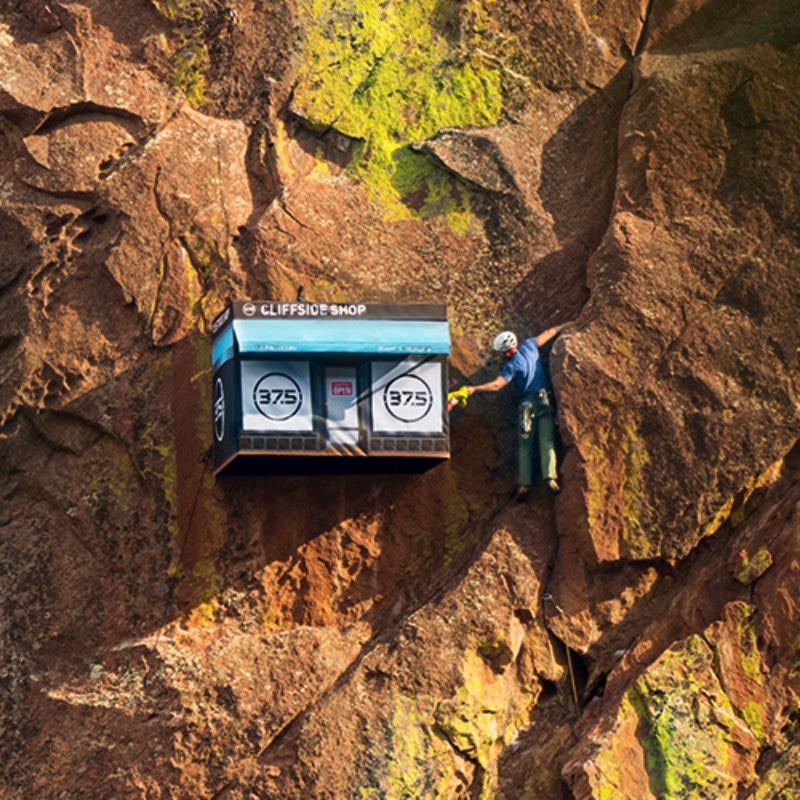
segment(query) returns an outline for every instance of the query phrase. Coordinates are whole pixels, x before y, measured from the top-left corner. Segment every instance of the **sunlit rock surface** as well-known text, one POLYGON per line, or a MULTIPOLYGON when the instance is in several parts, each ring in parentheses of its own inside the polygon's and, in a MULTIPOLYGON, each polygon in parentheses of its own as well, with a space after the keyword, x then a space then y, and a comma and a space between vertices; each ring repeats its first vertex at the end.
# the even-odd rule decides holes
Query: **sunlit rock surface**
POLYGON ((1 795, 10 798, 434 799, 787 798, 797 797, 800 610, 799 206, 800 11, 791 0, 582 3, 331 0, 151 0, 10 0, 0 5, 0 402, 1 795), (453 459, 422 476, 211 478, 207 456, 211 436, 209 323, 230 298, 294 299, 302 286, 308 299, 448 303, 453 336, 452 381, 481 383, 496 373, 485 357, 499 327, 530 336, 554 324, 571 323, 547 352, 559 402, 562 494, 513 504, 514 405, 505 395, 479 395, 452 415, 453 459))

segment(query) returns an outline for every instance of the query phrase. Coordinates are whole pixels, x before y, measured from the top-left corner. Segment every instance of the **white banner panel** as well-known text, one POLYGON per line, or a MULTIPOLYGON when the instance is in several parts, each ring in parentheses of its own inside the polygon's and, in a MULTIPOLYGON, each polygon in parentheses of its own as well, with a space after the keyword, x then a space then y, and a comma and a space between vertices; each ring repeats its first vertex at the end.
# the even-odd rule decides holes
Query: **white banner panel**
POLYGON ((313 422, 309 363, 298 361, 259 361, 241 361, 242 409, 242 429, 251 432, 272 432, 281 431, 304 432, 313 431, 313 422))
POLYGON ((372 387, 372 430, 377 433, 441 433, 443 429, 443 405, 442 366, 440 362, 421 362, 417 359, 410 358, 400 362, 371 362, 372 387))

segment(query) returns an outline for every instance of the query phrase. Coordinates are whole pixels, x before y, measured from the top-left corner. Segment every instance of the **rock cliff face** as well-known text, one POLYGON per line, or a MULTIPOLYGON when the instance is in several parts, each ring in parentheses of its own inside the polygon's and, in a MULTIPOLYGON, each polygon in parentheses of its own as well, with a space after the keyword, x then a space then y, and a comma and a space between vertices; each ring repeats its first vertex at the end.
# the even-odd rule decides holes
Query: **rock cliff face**
POLYGON ((554 0, 297 0, 127 0, 4 0, 0 4, 0 494, 2 795, 7 798, 430 799, 800 798, 800 410, 798 405, 800 10, 794 0, 554 0), (209 322, 231 297, 292 299, 301 285, 310 299, 449 303, 454 339, 453 371, 467 382, 490 378, 486 346, 499 326, 527 334, 570 321, 549 355, 559 405, 563 493, 513 504, 513 401, 483 394, 453 416, 453 459, 425 475, 212 479, 205 458, 211 439, 209 322))

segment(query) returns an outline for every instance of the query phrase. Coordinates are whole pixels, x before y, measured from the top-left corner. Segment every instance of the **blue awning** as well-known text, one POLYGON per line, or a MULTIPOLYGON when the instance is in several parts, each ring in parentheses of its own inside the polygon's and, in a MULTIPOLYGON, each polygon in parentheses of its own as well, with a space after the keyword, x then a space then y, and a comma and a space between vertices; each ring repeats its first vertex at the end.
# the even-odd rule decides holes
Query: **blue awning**
POLYGON ((240 353, 305 353, 310 354, 337 353, 401 355, 414 354, 448 355, 450 351, 449 327, 447 321, 435 320, 314 319, 240 320, 233 321, 232 326, 240 353))
POLYGON ((450 334, 444 305, 420 305, 280 303, 273 301, 238 301, 228 306, 214 321, 212 355, 214 369, 218 368, 237 354, 294 355, 348 354, 372 356, 441 356, 450 354, 450 334))

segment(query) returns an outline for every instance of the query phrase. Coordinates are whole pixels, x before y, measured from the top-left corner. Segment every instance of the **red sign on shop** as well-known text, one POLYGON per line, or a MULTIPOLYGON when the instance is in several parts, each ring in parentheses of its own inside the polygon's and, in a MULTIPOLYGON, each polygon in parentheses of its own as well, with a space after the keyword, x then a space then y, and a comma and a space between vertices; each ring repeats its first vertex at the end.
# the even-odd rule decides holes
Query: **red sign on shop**
POLYGON ((332 381, 331 386, 331 396, 353 396, 353 383, 350 381, 332 381))

